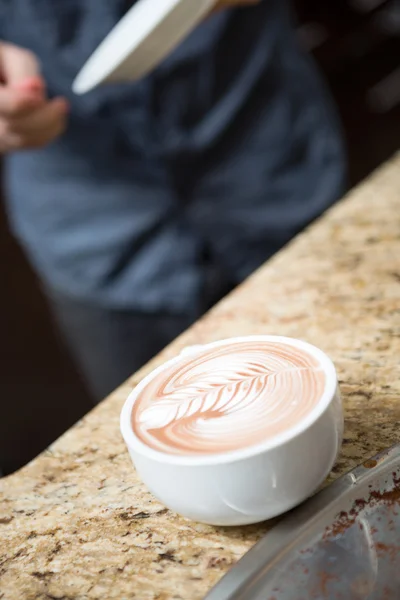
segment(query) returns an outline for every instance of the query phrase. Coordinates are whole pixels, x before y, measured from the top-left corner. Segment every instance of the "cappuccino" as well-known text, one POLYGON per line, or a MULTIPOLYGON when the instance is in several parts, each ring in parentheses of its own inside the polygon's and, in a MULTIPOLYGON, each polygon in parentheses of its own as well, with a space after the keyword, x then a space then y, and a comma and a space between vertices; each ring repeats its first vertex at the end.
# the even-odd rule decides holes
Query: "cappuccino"
POLYGON ((301 423, 316 407, 325 389, 326 375, 319 361, 305 350, 288 343, 264 341, 244 341, 232 343, 228 341, 221 345, 201 350, 190 356, 185 356, 167 368, 158 372, 139 393, 132 411, 132 427, 137 437, 146 445, 161 452, 179 455, 201 455, 225 453, 257 445, 271 439, 301 423))

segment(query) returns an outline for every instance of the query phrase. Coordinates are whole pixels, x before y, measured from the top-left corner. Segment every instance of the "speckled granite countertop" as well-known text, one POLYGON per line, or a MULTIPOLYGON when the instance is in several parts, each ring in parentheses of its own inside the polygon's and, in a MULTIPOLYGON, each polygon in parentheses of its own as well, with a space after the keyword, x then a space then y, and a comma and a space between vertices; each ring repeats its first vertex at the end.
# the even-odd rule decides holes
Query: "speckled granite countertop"
POLYGON ((336 363, 344 397, 346 416, 345 439, 341 457, 331 476, 337 476, 378 451, 400 440, 400 155, 375 174, 271 261, 169 348, 33 462, 19 472, 0 482, 0 599, 5 600, 89 600, 100 599, 179 600, 200 600, 220 578, 267 530, 267 525, 235 529, 212 528, 186 521, 166 510, 149 495, 137 479, 119 432, 119 413, 126 396, 147 370, 187 345, 243 334, 282 334, 306 339, 324 349, 336 363))

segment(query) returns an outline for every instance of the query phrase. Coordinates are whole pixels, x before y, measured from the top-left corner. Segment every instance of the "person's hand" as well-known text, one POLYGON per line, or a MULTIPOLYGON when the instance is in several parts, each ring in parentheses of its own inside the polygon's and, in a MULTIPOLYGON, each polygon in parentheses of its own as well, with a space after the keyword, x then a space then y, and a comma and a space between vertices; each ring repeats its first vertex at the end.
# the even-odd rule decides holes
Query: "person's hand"
POLYGON ((63 98, 47 99, 45 82, 41 76, 38 62, 35 56, 29 51, 7 43, 0 42, 0 152, 5 153, 23 149, 44 147, 63 133, 66 125, 68 109, 68 102, 63 98))

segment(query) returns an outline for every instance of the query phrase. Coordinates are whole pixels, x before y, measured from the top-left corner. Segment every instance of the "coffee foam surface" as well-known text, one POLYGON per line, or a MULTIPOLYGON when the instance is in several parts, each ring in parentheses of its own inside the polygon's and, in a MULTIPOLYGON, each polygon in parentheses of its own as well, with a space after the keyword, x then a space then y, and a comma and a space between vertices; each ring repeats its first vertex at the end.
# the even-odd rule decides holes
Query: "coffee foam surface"
POLYGON ((224 453, 260 444, 288 430, 305 419, 317 405, 325 388, 326 376, 321 364, 316 358, 304 350, 283 342, 243 341, 206 349, 194 355, 185 357, 161 371, 151 379, 139 394, 132 411, 132 427, 138 438, 149 447, 165 453, 181 455, 195 455, 224 453))

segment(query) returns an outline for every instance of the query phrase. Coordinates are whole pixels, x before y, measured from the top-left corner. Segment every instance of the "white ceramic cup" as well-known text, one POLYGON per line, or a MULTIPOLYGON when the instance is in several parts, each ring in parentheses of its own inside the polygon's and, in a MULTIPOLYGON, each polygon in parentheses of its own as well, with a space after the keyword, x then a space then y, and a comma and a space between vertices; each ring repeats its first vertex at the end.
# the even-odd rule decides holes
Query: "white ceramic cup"
MULTIPOLYGON (((296 347, 315 357, 321 364, 326 376, 325 388, 319 402, 306 418, 283 433, 256 446, 220 454, 183 456, 164 453, 153 449, 146 445, 135 435, 131 423, 132 408, 139 394, 152 378, 166 368, 180 361, 182 356, 170 360, 145 377, 131 393, 126 401, 121 413, 121 431, 138 474, 154 496, 170 509, 190 519, 212 525, 233 526, 255 523, 280 515, 302 502, 312 494, 326 478, 334 464, 341 445, 343 432, 343 414, 335 367, 329 358, 319 349, 305 342, 289 338, 274 336, 247 336, 228 340, 230 344, 246 341, 279 342, 296 347)), ((193 353, 226 344, 226 340, 184 350, 193 353)))

